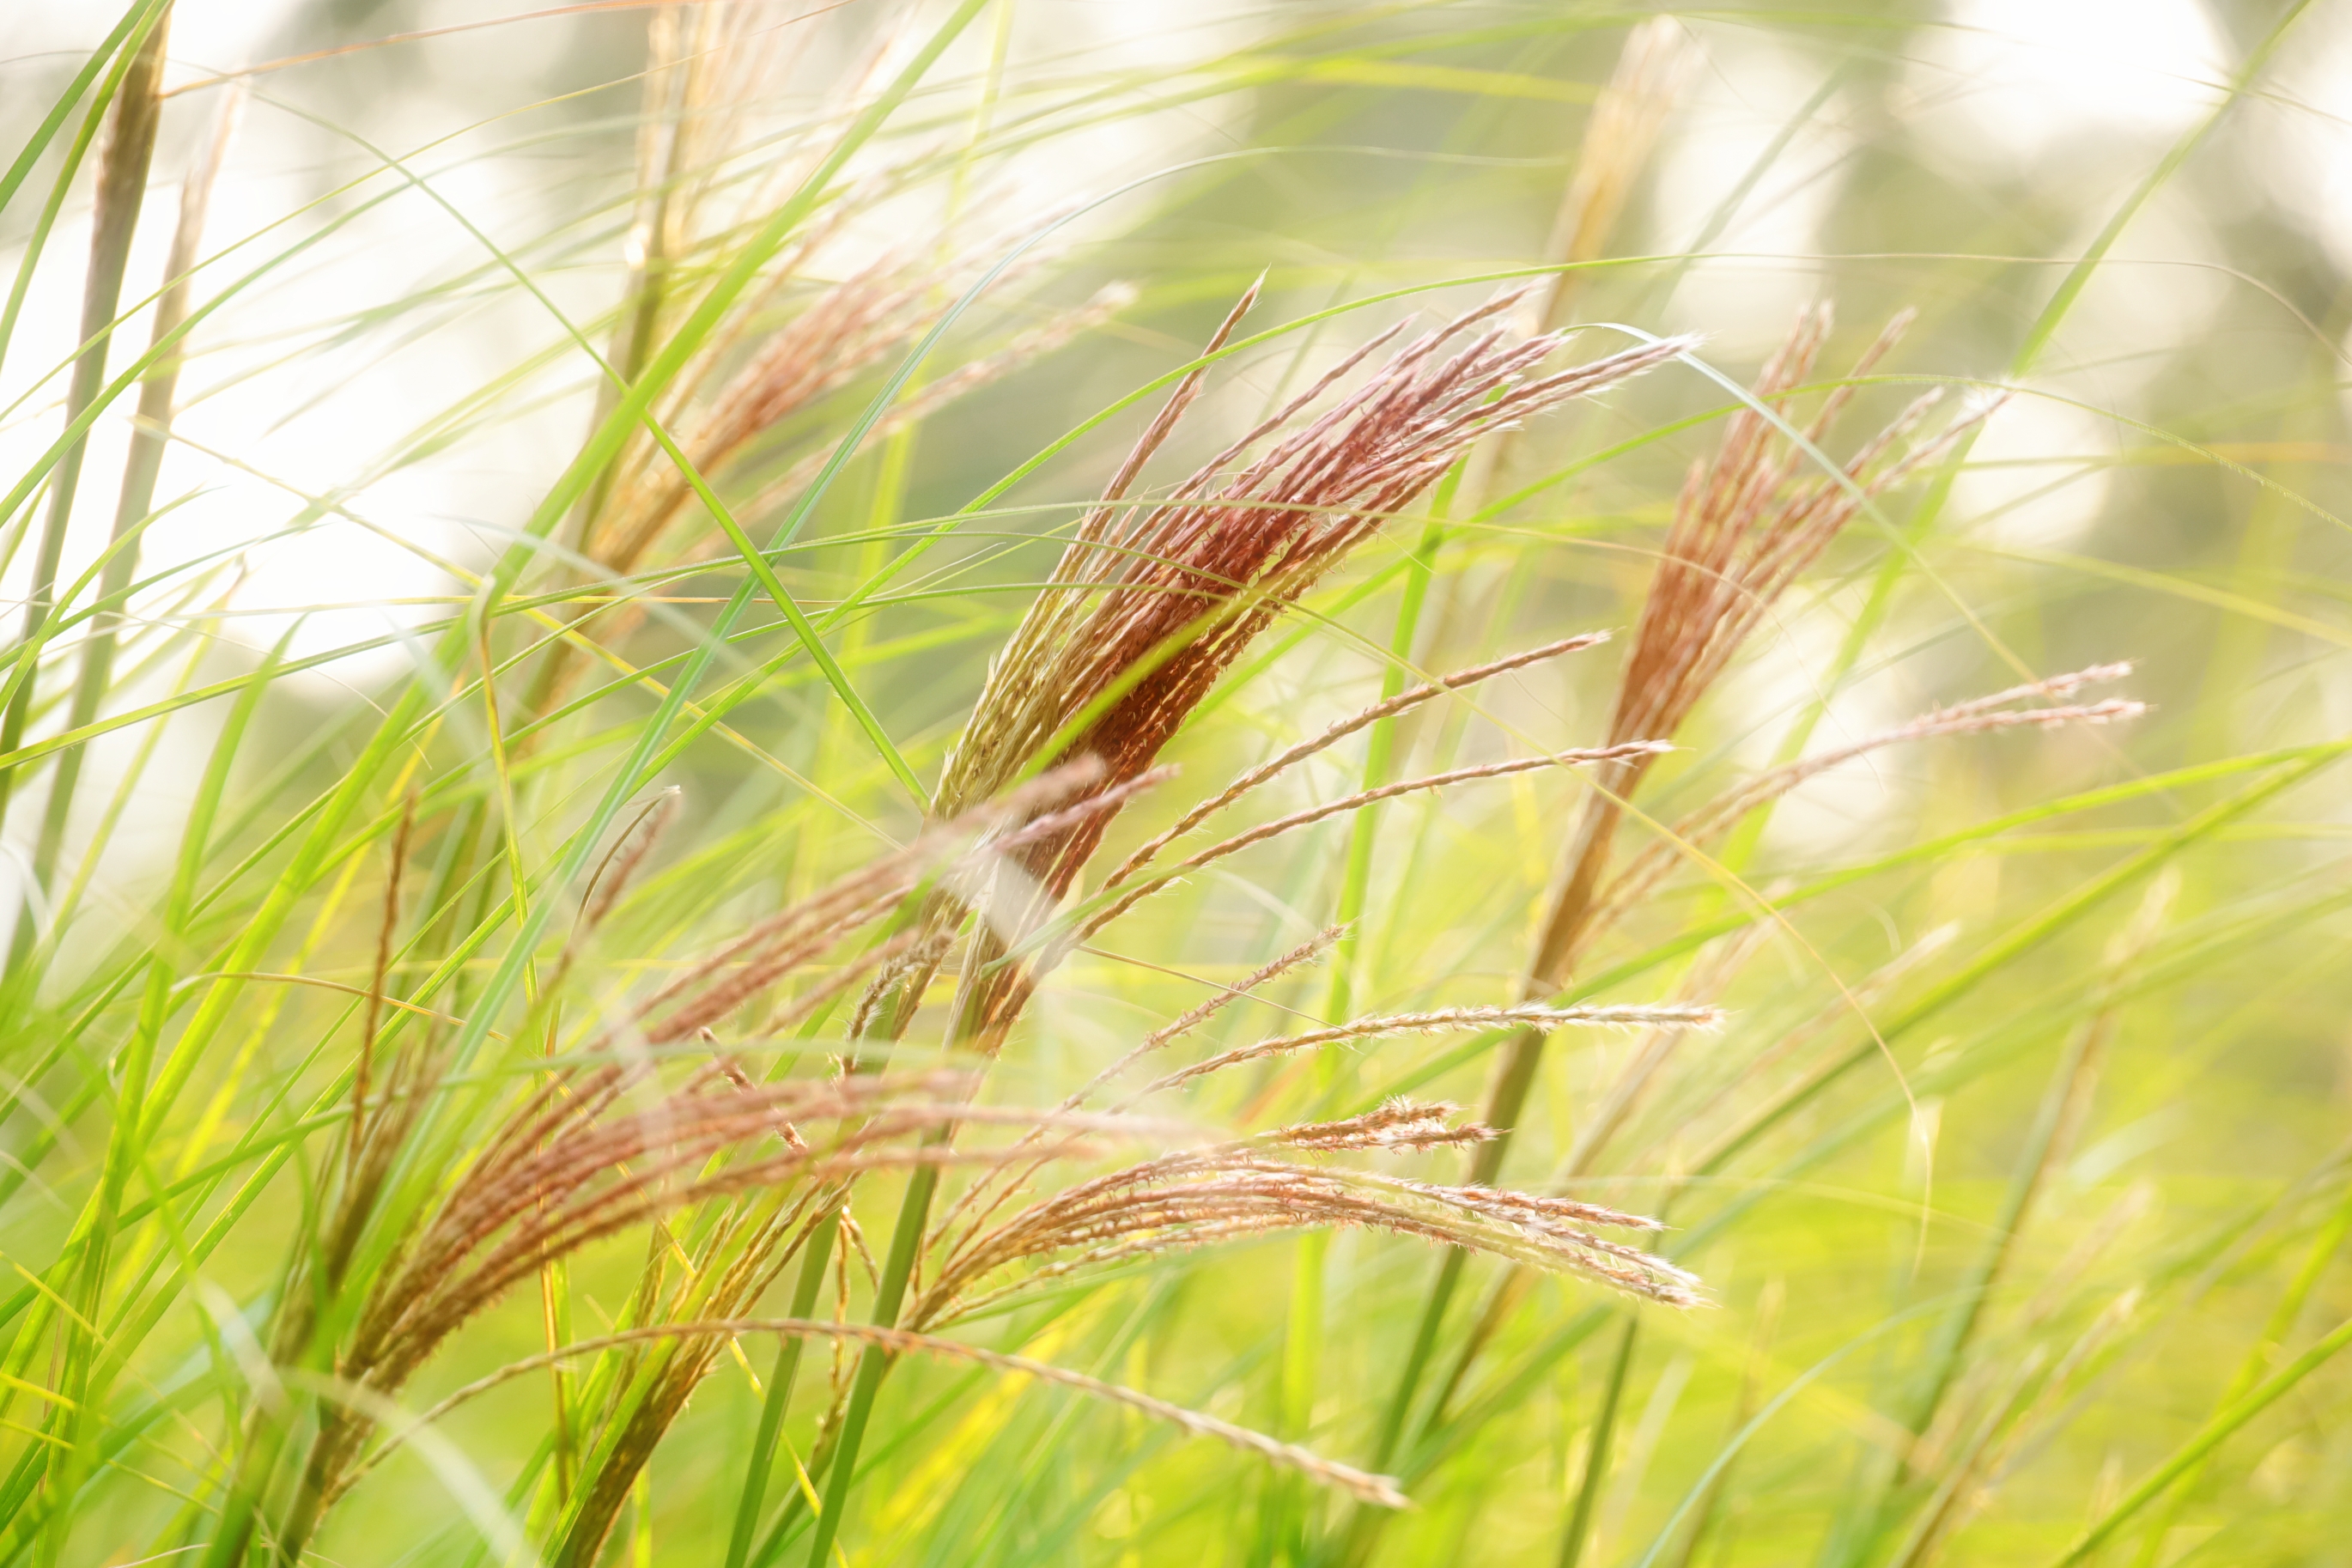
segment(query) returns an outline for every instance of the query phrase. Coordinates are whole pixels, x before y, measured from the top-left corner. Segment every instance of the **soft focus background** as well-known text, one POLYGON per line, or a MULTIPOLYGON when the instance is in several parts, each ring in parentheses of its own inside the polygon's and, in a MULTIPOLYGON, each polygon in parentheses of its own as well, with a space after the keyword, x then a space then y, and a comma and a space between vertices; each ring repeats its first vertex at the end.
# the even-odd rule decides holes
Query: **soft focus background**
MULTIPOLYGON (((2234 1403, 2352 1315, 2352 886, 2345 772, 2326 763, 2352 729, 2352 4, 2271 0, 1949 0, 1674 12, 1670 91, 1612 168, 1624 184, 1606 233, 1586 232, 1559 308, 1597 354, 1643 334, 1700 334, 1698 360, 1744 384, 1801 309, 1836 308, 1838 372, 1899 309, 1919 318, 1829 446, 1839 455, 1927 386, 1958 403, 2011 389, 1962 461, 1885 497, 1777 610, 1643 797, 1668 820, 1746 773, 2032 678, 2121 659, 2130 723, 1928 741, 1813 779, 1758 831, 1680 870, 1596 957, 1598 1000, 1719 996, 1720 1034, 1685 1040, 1578 1191, 1647 1213, 1670 1204, 1677 1258, 1705 1279, 1712 1305, 1636 1310, 1574 1279, 1496 1301, 1475 1265, 1441 1369, 1480 1312, 1492 1331, 1433 1420, 1391 1461, 1416 1506, 1371 1531, 1248 1458, 1064 1392, 938 1364, 909 1366, 883 1396, 891 1441, 870 1448, 846 1559, 856 1563, 2050 1563, 2234 1403), (1950 1388, 1917 1408, 1920 1380, 1951 1357, 1950 1388)), ((82 879, 59 927, 58 882, 25 896, 48 776, 26 767, 6 819, 1 882, 54 940, 0 1047, 1 1252, 18 1282, 40 1277, 92 1187, 109 1117, 103 1058, 49 1047, 128 994, 194 801, 228 825, 203 882, 274 851, 282 802, 309 801, 350 765, 371 718, 413 680, 445 687, 430 637, 514 537, 576 449, 598 405, 583 350, 611 340, 642 215, 633 205, 649 7, 580 4, 527 14, 487 0, 181 0, 126 308, 162 279, 174 201, 245 85, 212 201, 194 334, 106 713, 130 717, 89 743, 62 859, 82 879), (278 658, 222 796, 206 781, 229 698, 183 699, 278 658)), ((1564 257, 1559 230, 1602 87, 1650 8, 1570 3, 1162 5, 1160 0, 1001 0, 946 55, 845 176, 858 192, 806 263, 808 280, 896 269, 915 299, 956 299, 1044 224, 1051 233, 977 295, 914 384, 1011 348, 1016 362, 843 470, 782 570, 812 607, 836 601, 1066 432, 1176 365, 1262 273, 1253 331, 1318 318, 1225 363, 1180 440, 1202 458, 1352 347, 1407 312, 1453 313, 1564 257)), ((1327 1251, 1270 1239, 1127 1267, 973 1331, 1368 1464, 1436 1257, 1410 1240, 1335 1236, 1327 1251)), ((1695 364, 1532 424, 1432 556, 1414 667, 1448 669, 1579 630, 1630 627, 1686 468, 1735 404, 1695 364)), ((915 811, 804 665, 786 664, 725 733, 706 735, 658 781, 683 786, 685 808, 599 985, 631 984, 904 834, 915 811)), ((1387 805, 1353 949, 1338 968, 1357 1008, 1396 1010, 1510 1000, 1580 786, 1549 772, 1387 805)), ((1127 921, 1068 965, 992 1079, 991 1094, 1051 1102, 1148 1028, 1313 932, 1341 907, 1345 820, 1265 847, 1127 921)), ((1128 409, 1043 461, 894 583, 840 636, 843 664, 927 783, 1049 565, 1044 541, 1099 491, 1140 424, 1128 409)), ((2105 1563, 2352 1563, 2352 1364, 2315 1363, 2101 1546, 2105 1563)), ((705 109, 711 121, 694 267, 719 263, 856 82, 888 74, 926 36, 938 6, 876 0, 769 8, 705 109)), ((1359 553, 1185 731, 1178 803, 1378 695, 1417 522, 1359 553)), ((525 1379, 468 1407, 430 1464, 401 1458, 369 1478, 317 1543, 319 1562, 478 1562, 479 1535, 452 1497, 512 1482, 548 1420, 546 1384, 525 1379)), ((194 1069, 184 1140, 157 1158, 184 1175, 324 1070, 345 999, 314 988, 257 994, 194 1069)), ((1606 726, 1617 656, 1608 647, 1442 705, 1399 732, 1399 773, 1593 742, 1606 726)), ((299 1164, 268 1184, 141 1341, 131 1380, 151 1392, 239 1377, 215 1329, 275 1289, 284 1236, 300 1222, 299 1164)), ((758 1398, 723 1365, 660 1452, 621 1560, 716 1563, 758 1398)), ((0 373, 0 482, 26 472, 57 438, 83 275, 87 171, 57 210, 0 373)), ((46 1561, 129 1563, 205 1494, 226 1417, 208 1395, 110 1454, 63 1552, 46 1561)), ((1372 1041, 1319 1068, 1281 1065, 1190 1109, 1250 1124, 1410 1090, 1475 1105, 1491 1068, 1486 1043, 1456 1035, 1372 1041)), ((101 0, 25 0, 0 8, 0 156, 14 157, 120 12, 101 0)), ((548 861, 618 758, 643 697, 611 694, 535 757, 512 853, 548 861)), ((1555 1046, 1509 1173, 1538 1184, 1559 1172, 1644 1037, 1583 1034, 1555 1046)), ((913 343, 889 344, 727 478, 755 535, 913 343)), ((374 934, 323 894, 249 967, 362 984, 374 934)), ((642 664, 684 647, 740 570, 724 562, 653 588, 654 614, 613 647, 642 664)), ((64 581, 103 550, 129 435, 127 402, 94 426, 64 581)), ((439 1394, 542 1342, 539 1302, 519 1298, 468 1331, 425 1381, 439 1394)), ((18 278, 58 151, 0 213, 0 277, 18 278)), ((616 1311, 635 1254, 582 1260, 572 1312, 616 1311)), ((455 777, 480 759, 479 708, 455 718, 425 767, 455 777)), ((0 597, 29 592, 30 503, 5 523, 0 597)), ((1307 773, 1285 808, 1349 792, 1360 752, 1307 773)), ((58 732, 69 658, 38 688, 34 740, 58 732)), ((1284 1006, 1327 1016, 1331 970, 1293 981, 1284 1006)), ((18 1400, 0 1443, 18 1461, 47 1409, 18 1400)), ((1239 1009, 1233 1044, 1292 1026, 1278 1007, 1239 1009)), ((739 672, 789 648, 780 624, 738 645, 739 672)), ((134 310, 116 334, 118 370, 148 331, 134 310)), ((1118 831, 1131 844, 1179 808, 1153 806, 1118 831)))

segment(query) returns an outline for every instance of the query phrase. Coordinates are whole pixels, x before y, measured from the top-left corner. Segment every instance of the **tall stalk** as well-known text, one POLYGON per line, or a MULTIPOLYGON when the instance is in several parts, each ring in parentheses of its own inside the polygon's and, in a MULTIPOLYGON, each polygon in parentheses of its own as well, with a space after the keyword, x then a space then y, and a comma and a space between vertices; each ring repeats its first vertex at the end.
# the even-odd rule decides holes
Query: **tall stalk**
MULTIPOLYGON (((140 535, 152 512, 184 359, 176 354, 160 358, 143 379, 106 557, 99 581, 98 611, 82 651, 65 728, 70 733, 92 722, 107 693, 119 642, 120 607, 136 574, 140 535)), ((155 307, 150 347, 160 351, 186 321, 211 195, 247 99, 242 83, 226 89, 207 146, 183 185, 179 214, 164 270, 167 284, 155 307)), ((60 855, 87 748, 78 744, 59 752, 33 860, 33 884, 48 889, 60 855)), ((22 963, 22 949, 31 933, 28 921, 16 927, 11 963, 22 963)))
MULTIPOLYGON (((90 256, 85 280, 79 334, 80 347, 71 371, 65 414, 68 428, 83 419, 105 384, 107 359, 130 251, 144 200, 162 108, 162 80, 171 10, 167 3, 154 13, 131 58, 111 107, 93 203, 90 256)), ((86 433, 67 446, 50 477, 47 510, 39 539, 17 651, 20 663, 16 689, 0 718, 0 756, 18 750, 31 712, 43 632, 53 614, 58 575, 87 450, 86 433)), ((33 921, 29 906, 16 920, 8 965, 13 978, 30 949, 33 921)), ((17 770, 0 764, 0 820, 5 820, 17 770)))

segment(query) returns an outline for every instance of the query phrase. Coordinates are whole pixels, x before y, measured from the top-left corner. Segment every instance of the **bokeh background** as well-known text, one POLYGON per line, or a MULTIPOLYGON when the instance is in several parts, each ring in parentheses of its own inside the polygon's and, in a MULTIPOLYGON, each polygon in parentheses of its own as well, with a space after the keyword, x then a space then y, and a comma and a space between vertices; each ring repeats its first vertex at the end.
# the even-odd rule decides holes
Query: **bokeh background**
MULTIPOLYGON (((1727 5, 1674 15, 1686 63, 1602 253, 1572 276, 1579 339, 1598 353, 1633 332, 1701 334, 1699 358, 1744 382, 1804 305, 1832 300, 1849 360, 1898 309, 1919 312, 1834 446, 1841 453, 1922 387, 2008 395, 1955 471, 1887 497, 1770 619, 1644 807, 1666 817, 1793 744, 1822 749, 2022 679, 2130 659, 2120 691, 2153 706, 2131 724, 1935 742, 1850 764, 1809 783, 1739 849, 1739 885, 1808 891, 1781 924, 1654 953, 1746 904, 1723 867, 1688 868, 1601 956, 1638 1001, 1706 981, 1733 1010, 1641 1105, 1595 1189, 1654 1207, 1671 1190, 1715 1305, 1680 1318, 1547 1280, 1504 1316, 1458 1394, 1465 1412, 1408 1468, 1416 1503, 1374 1545, 1376 1562, 1550 1563, 1591 1470, 1596 1410, 1619 1409, 1577 1552, 1586 1563, 2053 1563, 2080 1531, 2211 1416, 2352 1312, 2352 1264, 2334 1255, 2352 1156, 2352 889, 2341 771, 2322 770, 2208 831, 2198 815, 2352 731, 2352 5, 2263 0, 1727 5), (1951 1495, 1932 1531, 1856 1545, 1853 1504, 1913 1438, 1898 1424, 1951 1297, 2000 1237, 2021 1152, 2049 1109, 2059 1120, 1941 1426, 1930 1431, 1951 1495), (1906 1024, 1865 1067, 1843 1074, 1706 1180, 1683 1182, 1725 1122, 1867 1042, 1854 1010, 1906 1024)), ((250 89, 215 196, 206 254, 283 258, 196 336, 147 547, 153 658, 132 663, 112 710, 166 695, 199 635, 206 675, 349 650, 281 679, 257 718, 252 778, 332 775, 338 752, 314 747, 419 667, 421 629, 511 538, 588 427, 596 387, 569 333, 603 336, 625 267, 645 9, 480 0, 184 0, 174 18, 157 190, 130 267, 137 299, 159 279, 173 190, 218 124, 229 77, 250 89)), ((1199 456, 1374 331, 1486 299, 1502 277, 1554 261, 1563 190, 1630 29, 1652 13, 1579 3, 1237 5, 1009 0, 948 56, 873 157, 879 191, 826 243, 819 268, 844 276, 884 258, 935 258, 942 279, 1062 218, 1049 243, 982 294, 940 353, 981 355, 1121 284, 1116 310, 1034 361, 926 419, 887 483, 869 452, 817 511, 793 565, 812 605, 855 584, 877 546, 860 532, 929 521, 1194 351, 1234 298, 1265 274, 1259 327, 1338 311, 1234 362, 1182 438, 1199 456)), ((911 1370, 887 1395, 908 1437, 877 1457, 854 1563, 1240 1563, 1332 1559, 1347 1514, 1213 1447, 1066 1396, 937 1367, 911 1370)), ((1234 1247, 1076 1289, 1007 1329, 1027 1352, 1361 1458, 1432 1271, 1425 1249, 1342 1236, 1321 1258, 1312 1342, 1290 1243, 1234 1247)), ((1447 540, 1416 664, 1444 669, 1570 632, 1630 626, 1684 473, 1731 405, 1694 368, 1664 370, 1512 441, 1490 494, 1528 493, 1447 540)), ((913 812, 811 681, 788 679, 738 722, 763 754, 709 740, 677 763, 687 845, 643 900, 641 952, 614 984, 874 850, 913 812)), ((1388 1010, 1507 999, 1577 797, 1545 774, 1391 805, 1350 978, 1359 1005, 1388 1010)), ((1039 1099, 1079 1080, 1198 994, 1189 976, 1232 979, 1330 917, 1344 825, 1237 861, 1080 958, 1059 979, 991 1091, 1039 1099)), ((928 778, 1055 547, 1046 538, 1107 481, 1139 411, 1083 437, 999 500, 856 632, 854 668, 891 732, 928 778)), ((2352 1563, 2352 1369, 2322 1366, 2255 1419, 2103 1561, 2352 1563)), ((1365 551, 1174 749, 1202 788, 1377 692, 1409 529, 1365 551)), ((218 703, 97 742, 71 835, 94 868, 61 984, 137 940, 220 721, 218 703)), ((776 11, 718 178, 751 204, 764 159, 930 12, 881 0, 776 11)), ((88 233, 86 195, 64 208, 0 370, 0 471, 14 474, 54 440, 88 233)), ((1614 656, 1549 668, 1405 731, 1408 757, 1468 760, 1589 742, 1606 726, 1614 656)), ((648 1527, 660 1562, 705 1562, 754 1399, 721 1373, 654 1470, 648 1527)), ((1487 1061, 1452 1039, 1367 1046, 1320 1079, 1272 1075, 1195 1108, 1234 1119, 1397 1090, 1477 1101, 1487 1061)), ((0 142, 16 146, 114 19, 98 0, 16 4, 0 15, 0 142)), ((389 1467, 320 1544, 330 1561, 458 1563, 471 1548, 440 1480, 422 1465, 389 1467)), ((1510 1170, 1543 1181, 1574 1144, 1639 1040, 1598 1036, 1555 1052, 1510 1170)), ((480 1403, 448 1431, 492 1485, 504 1485, 544 1415, 520 1387, 480 1403)), ((0 1252, 44 1261, 71 1211, 39 1198, 88 1181, 63 1143, 0 1213, 0 1252)), ((435 1377, 450 1385, 535 1345, 535 1305, 497 1317, 435 1377)), ((632 647, 651 658, 689 636, 723 572, 677 588, 632 647)), ((544 847, 599 776, 594 746, 567 762, 525 841, 544 847)), ((311 1069, 300 998, 255 1042, 290 1078, 311 1069)), ((271 1278, 268 1247, 214 1265, 221 1290, 249 1300, 271 1278)), ((68 576, 96 557, 110 491, 96 485, 67 555, 68 576)), ((37 789, 5 825, 6 876, 21 881, 37 789)), ((93 436, 91 470, 111 474, 129 438, 110 417, 93 436)), ((840 423, 775 437, 781 473, 840 423)), ((34 209, 17 203, 0 236, 11 276, 34 209)), ((169 1515, 168 1496, 128 1488, 125 1518, 169 1515)), ((1341 773, 1300 781, 1297 805, 1346 792, 1341 773)), ((193 1330, 158 1339, 154 1363, 194 1353, 193 1330)), ((0 595, 27 580, 21 523, 0 595)))

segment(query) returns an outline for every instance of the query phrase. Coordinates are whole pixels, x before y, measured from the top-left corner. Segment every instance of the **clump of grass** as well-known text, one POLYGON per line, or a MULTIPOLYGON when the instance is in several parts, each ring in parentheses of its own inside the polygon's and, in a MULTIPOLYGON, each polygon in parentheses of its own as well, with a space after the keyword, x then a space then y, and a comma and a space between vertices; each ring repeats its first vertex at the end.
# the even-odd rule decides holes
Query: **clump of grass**
MULTIPOLYGON (((935 934, 971 923, 947 1037, 950 1046, 993 1058, 1054 962, 1166 880, 1146 883, 1075 923, 1064 939, 1030 952, 1100 843, 1122 790, 1145 778, 1158 753, 1247 646, 1321 576, 1493 429, 1654 368, 1688 346, 1670 341, 1546 376, 1529 374, 1560 344, 1556 336, 1514 344, 1494 321, 1519 301, 1508 293, 1402 348, 1323 412, 1308 412, 1402 331, 1380 333, 1213 458, 1158 505, 1127 504, 1129 490, 1202 390, 1206 364, 1183 379, 1114 476, 1104 501, 1080 520, 1049 588, 999 653, 933 797, 933 815, 968 809, 1037 766, 1089 766, 1106 807, 1044 831, 1033 823, 981 897, 935 896, 919 918, 935 934)), ((1062 1216, 976 1247, 965 1272, 1132 1232, 1263 1227, 1269 1213, 1374 1225, 1427 1237, 1446 1232, 1427 1216, 1349 1199, 1298 1174, 1259 1172, 1273 1188, 1213 1184, 1117 1218, 1062 1216)), ((842 1412, 824 1508, 813 1526, 812 1561, 823 1561, 835 1537, 887 1357, 869 1347, 842 1412)), ((877 1322, 893 1327, 919 1262, 938 1173, 928 1166, 913 1175, 877 1288, 877 1322)), ((877 983, 860 1016, 892 1039, 904 1037, 944 947, 929 940, 919 958, 877 983)), ((1290 1043, 1296 1048, 1416 1026, 1462 1026, 1479 1016, 1368 1020, 1290 1043)), ((1328 813, 1278 820, 1187 860, 1187 868, 1328 813)), ((1591 1260, 1608 1247, 1588 1239, 1583 1266, 1623 1286, 1650 1283, 1639 1267, 1609 1269, 1591 1260)), ((1203 360, 1219 353, 1254 300, 1253 289, 1211 337, 1203 360)), ((1255 1058, 1245 1051, 1202 1065, 1202 1072, 1255 1058)), ((1471 1199, 1454 1197, 1454 1223, 1477 1212, 1471 1199)), ((1486 1250, 1502 1243, 1471 1229, 1486 1250)), ((1674 1300, 1680 1286, 1651 1286, 1674 1300)))
MULTIPOLYGON (((0 214, 25 240, 0 357, 85 187, 93 234, 70 347, 0 419, 37 436, 0 510, 25 607, 0 705, 0 814, 31 848, 0 1006, 0 1222, 18 1282, 0 1297, 0 1566, 183 1557, 223 1568, 392 1555, 452 1565, 1108 1561, 1937 1563, 2134 1552, 2158 1568, 2213 1497, 2288 1541, 2303 1514, 2256 1506, 2234 1443, 2279 1423, 2261 1495, 2332 1496, 2305 1475, 2344 1331, 2305 1332, 2351 1229, 2339 1150, 2189 1225, 2119 1178, 2209 1058, 2140 1046, 2179 996, 2223 993, 2234 1043, 2333 973, 2232 973, 2335 929, 2345 900, 2278 847, 2305 829, 2277 804, 2348 749, 2332 735, 2238 752, 2227 722, 2261 658, 2223 637, 2203 692, 2171 672, 2180 604, 2295 630, 2284 521, 2212 580, 1954 538, 1978 434, 2048 388, 1918 386, 1985 357, 1944 306, 1989 299, 1957 261, 1824 265, 1843 294, 1928 300, 1849 357, 1816 303, 1744 387, 1670 320, 1697 254, 1652 255, 1714 24, 1563 12, 1507 37, 1457 9, 1256 20, 1247 46, 1152 82, 1037 58, 1019 6, 964 0, 892 28, 760 5, 655 6, 588 121, 516 146, 634 144, 634 162, 534 237, 469 214, 444 146, 384 154, 278 232, 204 237, 236 110, 221 110, 156 278, 131 244, 177 155, 170 0, 130 3, 0 177, 0 214), (557 406, 577 443, 404 637, 414 667, 324 706, 291 679, 374 646, 234 656, 255 544, 191 562, 169 538, 184 406, 511 305, 536 312, 513 372, 412 416, 367 474, 534 449, 516 424, 557 406), (1538 265, 1351 258, 1308 212, 1361 153, 1333 132, 1358 93, 1460 97, 1472 108, 1427 180, 1364 188, 1422 239, 1446 235, 1447 181, 1526 218, 1538 265), (472 247, 457 271, 319 328, 238 313, 400 190, 472 247), (1103 203, 1025 204, 1023 159, 1110 136, 1149 100, 1225 93, 1264 111, 1247 142, 1103 203), (1865 765, 1916 770, 1923 800, 1884 849, 1783 843, 1772 814, 1865 765), (121 857, 176 768, 197 781, 151 895, 121 857), (2042 613, 2051 562, 2155 599, 2156 614, 2042 613), (136 396, 112 526, 83 551, 85 472, 136 396), (1812 741, 1856 682, 1908 681, 1885 717, 1812 741), (1590 103, 1570 157, 1513 117, 1590 103), (1740 681, 1795 657, 1805 693, 1783 710, 1740 681), (2255 1300, 2252 1345, 2231 1340, 2231 1291, 2255 1300)), ((2137 182, 2006 356, 2022 383, 2136 212, 2203 149, 2223 106, 2137 182)), ((1883 18, 1847 60, 1696 231, 1712 246, 1822 107, 1894 50, 1883 18)), ((2311 421, 2167 452, 2236 477, 2332 438, 2311 421)), ((378 520, 363 478, 298 499, 289 533, 378 520)), ((245 75, 257 115, 278 116, 308 56, 245 75)), ((2293 19, 2248 58, 2231 98, 2249 95, 2293 19)), ((2264 506, 2324 506, 2264 472, 2264 506)))

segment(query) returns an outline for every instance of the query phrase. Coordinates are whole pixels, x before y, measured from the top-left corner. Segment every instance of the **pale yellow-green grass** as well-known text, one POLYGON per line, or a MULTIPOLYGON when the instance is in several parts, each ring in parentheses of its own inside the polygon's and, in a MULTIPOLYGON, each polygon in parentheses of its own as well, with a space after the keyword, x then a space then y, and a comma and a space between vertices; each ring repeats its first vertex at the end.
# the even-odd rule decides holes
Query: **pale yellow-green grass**
POLYGON ((10 600, 0 752, 9 925, 0 1030, 0 1563, 606 1564, 2124 1564, 2333 1563, 2352 1514, 2352 925, 2341 767, 2352 739, 2346 416, 2352 5, 2181 0, 1713 8, 1422 3, 1187 7, 1026 0, 566 5, 82 0, 0 20, 0 588, 10 600))

